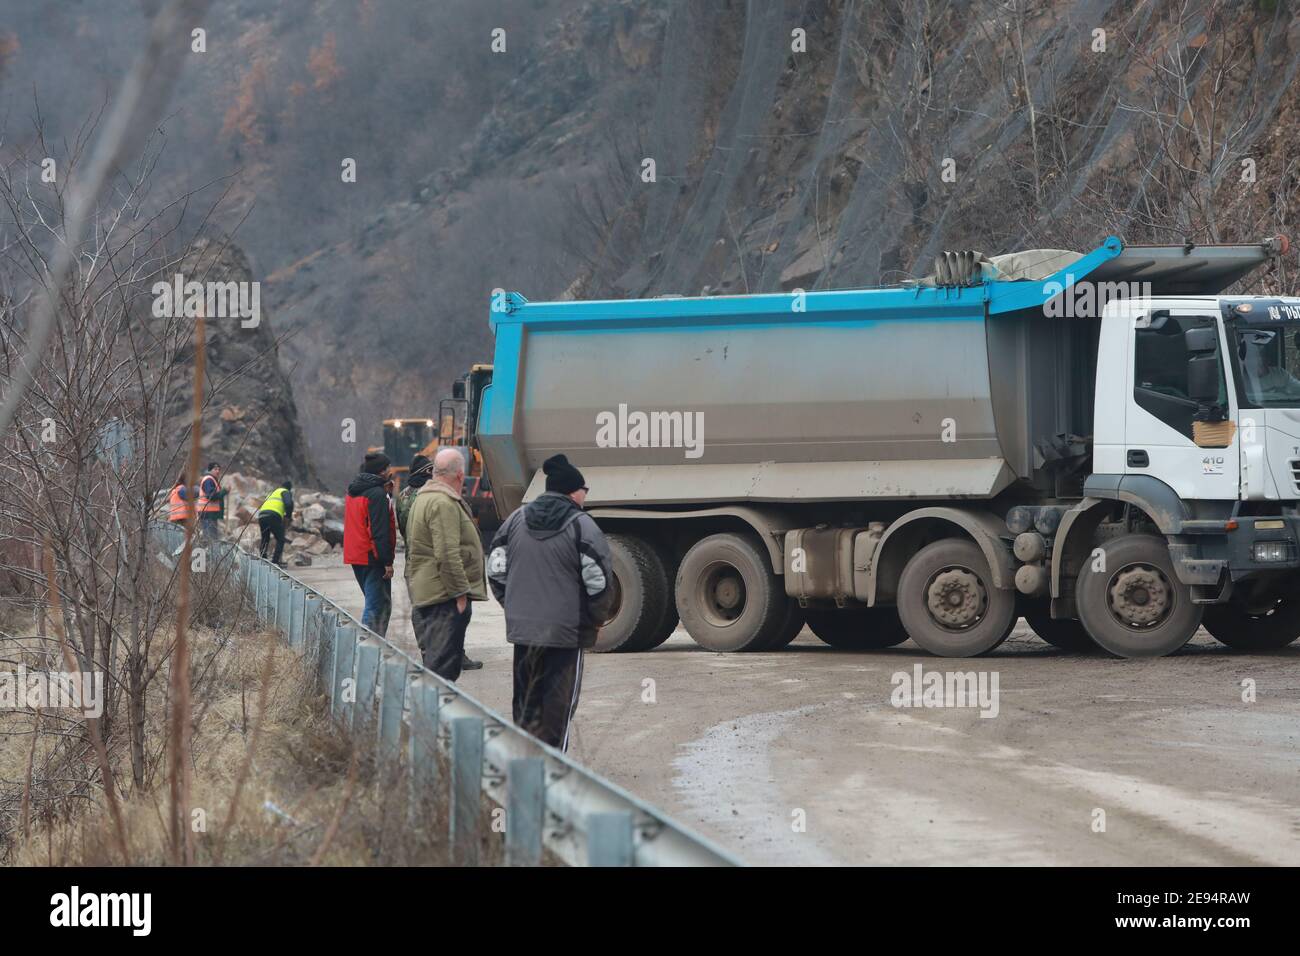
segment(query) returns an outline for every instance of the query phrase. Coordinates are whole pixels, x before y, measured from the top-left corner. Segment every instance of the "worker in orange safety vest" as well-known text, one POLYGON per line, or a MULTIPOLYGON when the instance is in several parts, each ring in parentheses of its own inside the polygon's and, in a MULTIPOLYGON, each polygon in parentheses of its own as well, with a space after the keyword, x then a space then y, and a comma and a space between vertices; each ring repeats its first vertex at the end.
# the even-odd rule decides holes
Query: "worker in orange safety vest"
POLYGON ((197 506, 201 533, 206 537, 214 538, 218 537, 217 522, 223 511, 223 502, 227 492, 220 487, 221 467, 212 461, 200 482, 197 506))
POLYGON ((191 491, 186 484, 183 472, 177 479, 169 495, 168 521, 176 523, 182 523, 189 520, 194 515, 194 505, 191 495, 191 491))

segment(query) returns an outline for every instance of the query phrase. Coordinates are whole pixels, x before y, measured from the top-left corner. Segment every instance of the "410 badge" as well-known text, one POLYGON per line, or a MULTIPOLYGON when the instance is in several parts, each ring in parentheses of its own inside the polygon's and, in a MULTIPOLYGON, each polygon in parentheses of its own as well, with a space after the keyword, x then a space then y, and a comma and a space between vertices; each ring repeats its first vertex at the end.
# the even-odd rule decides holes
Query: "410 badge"
POLYGON ((1224 470, 1225 456, 1203 456, 1202 463, 1203 475, 1224 475, 1224 470))

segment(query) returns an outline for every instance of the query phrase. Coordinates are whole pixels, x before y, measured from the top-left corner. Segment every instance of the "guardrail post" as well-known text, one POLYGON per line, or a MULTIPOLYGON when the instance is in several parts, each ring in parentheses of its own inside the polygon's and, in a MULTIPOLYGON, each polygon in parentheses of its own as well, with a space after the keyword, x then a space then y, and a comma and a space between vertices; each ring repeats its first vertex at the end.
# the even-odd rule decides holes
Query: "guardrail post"
POLYGON ((259 562, 261 566, 261 614, 264 627, 274 628, 275 584, 275 579, 272 569, 263 562, 259 562))
POLYGON ((505 846, 507 866, 536 866, 541 864, 545 815, 545 760, 539 757, 511 759, 507 766, 507 797, 505 846))
POLYGON ((356 734, 373 733, 374 709, 380 659, 380 645, 375 641, 367 639, 359 642, 357 646, 356 695, 352 716, 351 729, 356 734))
POLYGON ((317 595, 309 591, 304 586, 303 623, 303 633, 304 651, 309 655, 313 653, 319 641, 321 605, 317 595))
POLYGON ((328 611, 326 603, 321 601, 317 626, 317 675, 321 690, 332 699, 335 692, 335 687, 333 679, 337 641, 336 617, 328 611))
POLYGON ((634 865, 634 835, 632 814, 628 812, 601 812, 590 814, 587 818, 587 833, 588 865, 598 867, 629 867, 634 865))
POLYGON ((341 620, 336 629, 333 680, 334 691, 331 695, 331 713, 345 726, 351 726, 351 710, 355 700, 354 665, 357 643, 357 635, 355 627, 349 622, 341 620))
POLYGON ((270 605, 270 581, 269 570, 263 561, 259 560, 256 565, 257 569, 258 616, 260 623, 264 626, 269 625, 271 620, 270 605))
POLYGON ((435 680, 421 676, 413 680, 411 686, 412 708, 408 740, 408 777, 409 781, 408 808, 408 820, 413 827, 419 825, 421 810, 434 792, 438 782, 438 750, 440 687, 435 680))
POLYGON ((285 604, 284 599, 285 579, 281 571, 273 566, 267 570, 271 578, 270 613, 270 626, 277 631, 281 631, 283 626, 285 604))
POLYGON ((399 754, 402 719, 404 707, 408 666, 404 658, 395 655, 384 659, 382 666, 382 696, 380 704, 379 740, 384 759, 391 760, 395 763, 399 754))
POLYGON ((460 865, 477 866, 479 842, 478 826, 480 814, 483 760, 483 740, 484 722, 481 717, 461 717, 451 720, 451 777, 450 832, 453 860, 460 865))
POLYGON ((285 636, 285 640, 289 640, 289 631, 292 600, 294 596, 294 582, 282 571, 278 571, 279 585, 276 595, 276 629, 285 636))
POLYGON ((266 617, 266 627, 276 628, 276 571, 268 567, 264 561, 261 565, 261 596, 266 617))
POLYGON ((302 648, 305 643, 305 633, 306 589, 290 579, 290 609, 288 635, 288 641, 291 648, 302 648))
POLYGON ((259 624, 263 623, 265 618, 264 609, 264 579, 261 562, 257 560, 251 560, 250 563, 252 568, 251 573, 252 579, 250 587, 253 594, 255 617, 259 624))

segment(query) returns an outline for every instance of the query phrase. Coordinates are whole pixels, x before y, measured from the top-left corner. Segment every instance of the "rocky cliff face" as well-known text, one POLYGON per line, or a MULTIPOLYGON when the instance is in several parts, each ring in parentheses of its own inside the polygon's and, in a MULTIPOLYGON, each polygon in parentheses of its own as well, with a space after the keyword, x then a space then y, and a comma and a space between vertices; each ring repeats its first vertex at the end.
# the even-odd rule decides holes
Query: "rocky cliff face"
MULTIPOLYGON (((213 9, 207 53, 188 69, 166 128, 173 180, 241 171, 223 213, 266 271, 265 304, 274 306, 307 440, 334 488, 345 482, 385 417, 429 415, 469 363, 491 358, 486 306, 493 287, 517 290, 531 298, 751 292, 872 285, 928 272, 935 252, 962 247, 994 254, 1030 247, 1090 248, 1112 233, 1132 242, 1229 241, 1288 231, 1297 215, 1296 129, 1300 23, 1283 0, 966 0, 532 0, 283 2, 270 7, 240 3, 213 9), (342 159, 356 159, 356 183, 340 181, 342 159), (358 423, 355 443, 340 438, 348 418, 358 423), (497 28, 505 31, 505 51, 491 49, 497 28)), ((140 10, 127 0, 104 0, 121 13, 121 29, 88 33, 92 13, 72 6, 18 21, 0 59, 11 89, 32 88, 31 64, 59 64, 52 111, 72 117, 101 93, 106 58, 125 67, 140 10), (82 59, 67 52, 93 35, 96 46, 82 59)), ((1295 271, 1264 280, 1290 289, 1295 271)))
MULTIPOLYGON (((212 317, 206 321, 206 385, 211 401, 203 421, 202 445, 204 461, 218 460, 226 470, 261 476, 275 483, 288 477, 301 487, 313 487, 320 481, 300 427, 294 389, 280 361, 281 341, 267 306, 262 305, 259 323, 246 328, 239 318, 212 317)), ((186 278, 209 282, 253 283, 257 278, 245 253, 226 236, 208 236, 195 241, 177 271, 186 278)), ((192 419, 190 388, 176 388, 168 413, 174 434, 182 434, 192 419)), ((192 368, 193 354, 179 356, 183 368, 192 368)))
POLYGON ((534 297, 717 294, 874 285, 926 273, 936 252, 971 247, 992 254, 1032 247, 1090 248, 1112 233, 1132 242, 1249 241, 1288 227, 1297 213, 1297 163, 1286 130, 1295 128, 1300 29, 1283 4, 1155 2, 1138 7, 1104 0, 942 4, 905 2, 686 3, 663 0, 584 3, 529 43, 516 77, 497 89, 489 110, 449 162, 308 263, 277 273, 277 292, 293 309, 337 317, 342 327, 392 328, 351 354, 303 350, 317 383, 304 389, 309 407, 334 424, 339 395, 380 396, 390 415, 439 395, 448 375, 492 353, 485 315, 488 290, 500 285, 534 297), (344 287, 333 277, 356 269, 357 280, 344 287))

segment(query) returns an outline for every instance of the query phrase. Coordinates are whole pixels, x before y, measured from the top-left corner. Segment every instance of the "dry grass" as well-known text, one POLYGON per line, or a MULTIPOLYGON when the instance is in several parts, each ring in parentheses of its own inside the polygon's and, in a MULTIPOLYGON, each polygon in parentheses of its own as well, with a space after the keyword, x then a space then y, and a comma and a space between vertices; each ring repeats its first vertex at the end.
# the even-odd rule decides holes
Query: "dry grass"
MULTIPOLYGON (((406 776, 380 764, 371 746, 355 746, 331 721, 326 700, 314 690, 310 665, 269 633, 249 630, 225 640, 207 628, 195 627, 191 634, 196 691, 187 760, 190 773, 194 863, 201 865, 449 865, 446 793, 427 795, 409 823, 406 776)), ((24 840, 19 809, 36 717, 29 712, 0 714, 0 851, 8 842, 7 862, 18 865, 118 865, 122 858, 101 790, 87 786, 79 797, 63 791, 47 763, 56 750, 51 715, 41 715, 34 766, 30 835, 24 840)), ((162 772, 147 790, 121 794, 131 863, 165 865, 174 858, 167 823, 168 781, 162 772)), ((168 737, 167 682, 158 681, 150 705, 149 745, 161 749, 168 737)), ((501 837, 491 831, 490 812, 484 809, 480 865, 500 864, 503 856, 501 837)))

